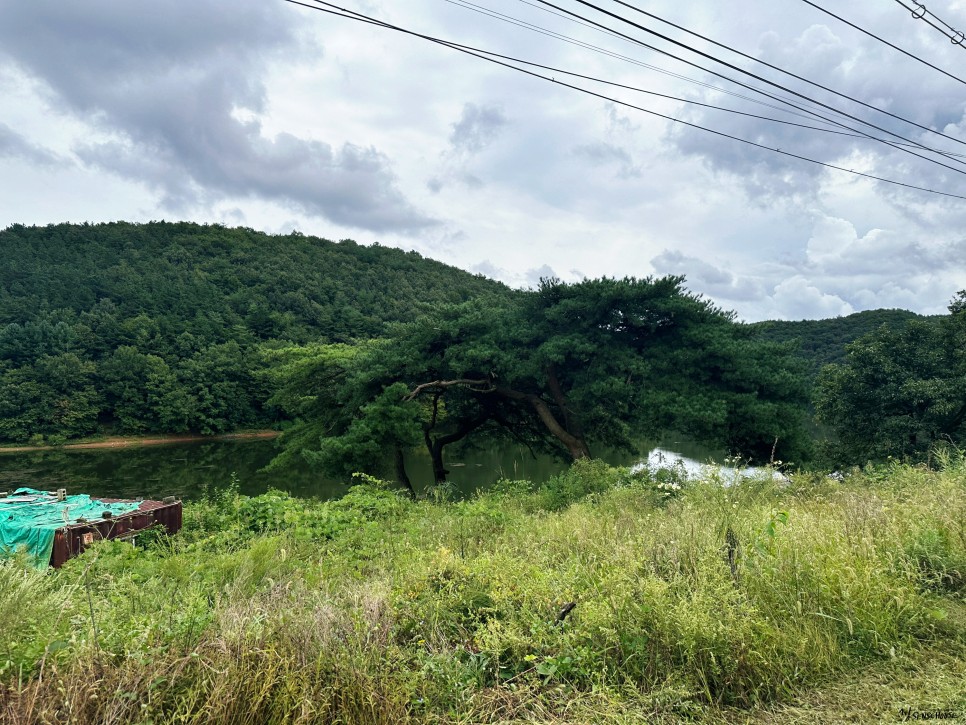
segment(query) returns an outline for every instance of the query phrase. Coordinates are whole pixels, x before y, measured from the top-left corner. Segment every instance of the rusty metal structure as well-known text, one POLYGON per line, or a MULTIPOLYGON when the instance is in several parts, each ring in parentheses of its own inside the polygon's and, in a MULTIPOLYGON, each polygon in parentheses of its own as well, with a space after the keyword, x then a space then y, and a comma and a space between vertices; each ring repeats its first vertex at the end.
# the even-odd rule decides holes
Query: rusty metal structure
MULTIPOLYGON (((169 534, 174 534, 182 528, 182 502, 178 500, 157 501, 151 500, 144 500, 139 502, 138 510, 107 519, 65 525, 55 531, 53 548, 50 561, 51 566, 58 568, 71 558, 79 554, 96 541, 103 539, 131 539, 138 533, 156 525, 164 527, 169 534)), ((104 503, 121 503, 123 499, 97 499, 104 503)))
POLYGON ((107 539, 133 539, 137 534, 153 527, 161 527, 171 535, 182 527, 182 502, 170 496, 161 501, 95 497, 85 494, 68 495, 65 488, 54 492, 22 487, 12 493, 0 493, 0 559, 23 553, 37 567, 59 567, 97 541, 107 539))

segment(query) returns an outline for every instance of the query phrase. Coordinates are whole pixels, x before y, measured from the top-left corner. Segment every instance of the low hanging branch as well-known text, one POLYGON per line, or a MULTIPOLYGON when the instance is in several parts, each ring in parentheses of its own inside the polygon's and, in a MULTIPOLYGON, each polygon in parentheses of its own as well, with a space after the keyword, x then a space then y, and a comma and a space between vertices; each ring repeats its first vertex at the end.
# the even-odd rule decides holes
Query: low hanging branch
POLYGON ((431 392, 438 394, 451 387, 463 387, 479 393, 495 394, 513 400, 529 403, 533 408, 537 416, 552 435, 564 444, 575 460, 581 458, 590 457, 590 452, 582 435, 572 433, 556 419, 547 403, 538 395, 512 389, 502 385, 495 385, 491 378, 477 379, 464 379, 438 380, 418 385, 403 399, 410 402, 424 393, 431 392))
POLYGON ((482 392, 487 393, 496 391, 494 387, 489 379, 456 379, 452 380, 438 380, 421 384, 412 390, 403 400, 411 401, 426 392, 441 392, 452 387, 466 387, 475 392, 482 392))

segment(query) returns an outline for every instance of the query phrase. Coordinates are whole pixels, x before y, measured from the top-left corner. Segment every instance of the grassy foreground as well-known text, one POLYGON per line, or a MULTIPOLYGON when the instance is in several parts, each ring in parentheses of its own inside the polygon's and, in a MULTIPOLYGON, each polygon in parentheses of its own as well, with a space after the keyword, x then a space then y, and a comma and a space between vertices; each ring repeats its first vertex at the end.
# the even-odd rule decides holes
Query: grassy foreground
POLYGON ((134 546, 107 541, 59 571, 37 572, 16 561, 0 565, 0 717, 6 723, 68 722, 131 723, 682 722, 887 722, 913 718, 953 720, 966 712, 966 461, 948 457, 941 471, 898 466, 854 472, 843 481, 802 474, 785 484, 762 478, 725 489, 719 480, 686 481, 680 472, 631 473, 593 462, 579 465, 535 490, 524 482, 507 482, 468 501, 410 501, 370 479, 337 502, 318 503, 273 493, 250 499, 233 493, 187 506, 184 532, 134 546))

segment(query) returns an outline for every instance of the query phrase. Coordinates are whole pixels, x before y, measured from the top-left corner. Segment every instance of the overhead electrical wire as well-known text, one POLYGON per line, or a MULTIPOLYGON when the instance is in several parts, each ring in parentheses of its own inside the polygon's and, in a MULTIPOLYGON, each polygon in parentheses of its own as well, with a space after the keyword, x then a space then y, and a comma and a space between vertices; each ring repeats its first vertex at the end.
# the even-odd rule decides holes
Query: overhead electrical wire
MULTIPOLYGON (((443 1, 529 30, 619 59, 683 80, 792 115, 810 119, 815 116, 814 112, 803 114, 710 84, 681 75, 593 45, 499 12, 478 5, 468 0, 443 0, 443 1)), ((881 142, 879 138, 861 132, 851 133, 823 127, 812 126, 722 107, 685 98, 681 98, 574 72, 448 41, 463 48, 550 71, 642 93, 725 112, 832 134, 881 142)), ((564 18, 595 30, 600 30, 591 25, 543 8, 525 0, 519 0, 524 4, 564 18)), ((922 148, 949 156, 966 158, 966 155, 947 151, 939 151, 917 144, 906 144, 899 142, 891 142, 898 146, 908 146, 922 148)), ((622 38, 618 33, 607 32, 615 37, 622 38)), ((817 120, 823 120, 823 116, 817 116, 817 120)), ((832 125, 840 125, 828 120, 832 125)))
MULTIPOLYGON (((558 9, 570 16, 587 21, 580 23, 600 30, 699 69, 786 105, 800 110, 813 117, 904 152, 959 173, 966 172, 910 150, 916 148, 934 153, 958 164, 966 166, 966 162, 959 158, 953 158, 961 155, 935 149, 857 118, 835 108, 810 99, 806 96, 795 93, 806 100, 828 108, 835 112, 881 131, 901 140, 900 142, 891 141, 873 136, 867 132, 842 123, 776 95, 770 93, 654 46, 638 39, 615 30, 541 0, 535 1, 558 9)), ((474 4, 468 0, 443 0, 479 12, 501 20, 509 17, 474 4)), ((515 25, 532 25, 511 17, 515 25)), ((765 81, 771 85, 778 85, 769 81, 765 81)), ((546 34, 554 33, 548 30, 546 34)), ((716 61, 726 65, 723 61, 716 61)))
MULTIPOLYGON (((617 4, 705 41, 774 70, 843 98, 930 132, 952 140, 960 140, 904 118, 900 116, 808 79, 712 39, 622 0, 612 0, 617 4)), ((810 0, 802 0, 807 4, 820 10, 875 38, 910 57, 938 71, 964 85, 966 81, 896 46, 866 30, 822 8, 810 0)), ((901 4, 903 0, 895 0, 901 4)))
MULTIPOLYGON (((536 68, 631 91, 723 112, 825 133, 878 142, 882 140, 859 133, 851 133, 824 127, 814 126, 724 107, 633 86, 534 62, 450 41, 443 41, 446 45, 536 68)), ((952 153, 953 156, 964 157, 964 155, 952 153)))
MULTIPOLYGON (((719 64, 822 107, 906 142, 941 155, 944 153, 927 147, 920 143, 829 105, 811 98, 799 92, 695 48, 617 14, 595 5, 585 0, 573 0, 578 3, 647 33, 702 57, 709 59, 719 64)), ((901 121, 944 137, 966 146, 966 141, 955 138, 882 110, 876 109, 901 121)), ((535 0, 540 3, 586 21, 596 24, 596 22, 553 4, 547 0, 535 0)), ((902 149, 907 153, 925 158, 907 149, 902 149)), ((638 39, 634 39, 638 43, 650 47, 638 39)), ((666 51, 659 51, 669 55, 666 51)))
MULTIPOLYGON (((890 42, 866 29, 841 17, 809 0, 802 0, 806 4, 875 39, 893 49, 965 85, 966 81, 951 73, 890 42)), ((911 11, 914 17, 918 17, 915 9, 907 7, 901 0, 895 0, 905 9, 911 11)), ((955 44, 961 44, 963 40, 956 41, 939 28, 938 29, 955 44)), ((925 5, 919 5, 924 9, 925 5)), ((956 31, 960 36, 963 34, 956 31)), ((932 24, 927 19, 927 23, 932 24)))
POLYGON ((740 137, 686 121, 642 107, 546 76, 463 47, 458 44, 397 26, 352 10, 345 9, 323 0, 282 0, 289 3, 331 15, 369 24, 429 41, 457 51, 510 69, 538 79, 546 81, 604 100, 674 122, 737 141, 764 150, 801 160, 827 168, 901 187, 951 198, 966 200, 966 196, 915 185, 835 165, 778 148, 773 148, 740 137))
MULTIPOLYGON (((816 116, 815 112, 798 113, 779 106, 675 73, 556 32, 476 4, 467 0, 442 0, 448 3, 560 40, 622 60, 683 80, 788 114, 809 119, 824 120, 823 116, 816 116)), ((664 94, 540 64, 453 42, 452 44, 474 51, 554 72, 642 93, 725 112, 832 134, 881 142, 879 138, 860 132, 853 133, 792 122, 664 94)), ((519 2, 597 31, 601 29, 524 0, 519 2)), ((966 155, 949 151, 940 151, 917 144, 894 143, 898 146, 908 146, 930 150, 946 156, 966 158, 966 155)), ((608 31, 608 35, 624 40, 618 33, 608 31)), ((824 121, 833 125, 841 125, 831 121, 824 121)), ((787 100, 775 97, 788 105, 787 100)), ((772 96, 759 89, 762 94, 772 96)))
MULTIPOLYGON (((792 115, 815 120, 823 120, 815 112, 805 109, 807 113, 800 113, 724 88, 658 67, 633 58, 539 26, 476 4, 467 0, 444 0, 442 1, 475 12, 587 49, 688 82, 792 115)), ((518 0, 522 3, 540 10, 627 42, 628 38, 614 31, 600 28, 553 11, 525 0, 518 0)), ((786 99, 740 83, 722 75, 721 77, 755 91, 762 95, 779 101, 787 106, 797 107, 786 99)), ((689 64, 706 72, 713 72, 699 65, 689 64)), ((675 55, 670 57, 680 61, 675 55)))
MULTIPOLYGON (((693 62, 616 30, 542 0, 536 2, 552 7, 571 17, 576 18, 601 30, 694 67, 804 112, 823 121, 875 140, 896 149, 959 173, 966 172, 910 150, 916 148, 934 153, 960 165, 966 166, 966 162, 959 158, 953 158, 959 155, 936 149, 858 118, 848 113, 809 98, 804 95, 720 60, 699 51, 693 51, 708 57, 717 62, 759 79, 770 85, 789 91, 794 95, 865 125, 870 126, 905 143, 899 143, 876 137, 860 129, 847 125, 780 97, 693 62)), ((444 0, 453 4, 474 5, 467 0, 444 0)), ((631 21, 624 20, 630 24, 641 27, 631 21)), ((467 9, 475 9, 480 6, 475 6, 467 9)), ((576 1, 589 5, 581 0, 576 1)))
MULTIPOLYGON (((585 22, 535 3, 530 0, 516 0, 521 4, 529 6, 542 12, 562 18, 569 22, 587 27, 597 32, 603 33, 625 41, 627 40, 625 37, 611 30, 585 22)), ((711 85, 710 87, 723 92, 728 93, 747 100, 765 105, 762 101, 728 91, 716 86, 711 85)), ((700 85, 707 85, 703 82, 683 77, 684 79, 700 85)), ((801 115, 786 110, 784 111, 795 115, 801 115)), ((448 2, 452 0, 444 0, 448 2)))
MULTIPOLYGON (((759 59, 726 46, 702 35, 689 30, 688 29, 647 12, 619 0, 613 0, 619 3, 685 32, 690 33, 701 39, 728 49, 742 56, 770 67, 823 89, 863 105, 866 105, 873 109, 892 116, 902 121, 961 143, 964 143, 956 138, 938 132, 931 128, 919 125, 914 122, 865 103, 859 100, 843 94, 784 70, 779 67, 769 64, 759 59)), ((584 26, 611 36, 626 40, 629 38, 602 25, 593 25, 589 22, 579 19, 580 16, 572 17, 573 14, 564 14, 570 11, 559 12, 537 4, 529 0, 516 0, 520 3, 534 8, 555 16, 563 18, 573 23, 584 26)), ((767 93, 751 86, 748 86, 726 76, 716 73, 699 65, 694 64, 679 58, 678 56, 670 55, 671 57, 699 68, 744 87, 749 88, 761 94, 796 108, 800 107, 779 96, 767 93)), ((917 141, 901 143, 896 142, 896 146, 903 146, 916 147, 926 150, 948 157, 963 157, 963 154, 946 151, 942 151, 928 146, 917 141)), ((739 94, 732 91, 728 91, 717 86, 710 85, 709 87, 740 98, 772 108, 776 107, 763 101, 739 94)), ((807 109, 804 109, 810 117, 830 123, 835 123, 830 121, 825 120, 825 117, 807 109)), ((466 5, 474 5, 467 0, 443 0, 446 2, 458 3, 466 5)), ((709 85, 684 76, 677 76, 683 79, 701 85, 709 85)), ((798 116, 804 115, 785 109, 778 109, 787 113, 798 116)), ((669 73, 661 69, 654 69, 673 76, 677 74, 669 73)), ((966 82, 955 76, 949 76, 962 83, 966 82)), ((652 46, 645 44, 643 45, 649 49, 656 50, 652 46)), ((491 10, 488 14, 503 15, 491 10)), ((951 75, 939 68, 935 69, 948 75, 951 75)), ((900 47, 896 49, 905 52, 900 47)), ((866 135, 869 139, 874 137, 866 135)), ((839 125, 845 128, 851 127, 839 125)), ((541 2, 541 0, 536 0, 536 2, 541 2)), ((646 68, 648 64, 643 64, 646 68)), ((928 62, 922 61, 929 65, 928 62)))
MULTIPOLYGON (((886 40, 872 32, 856 24, 809 0, 802 0, 803 2, 825 14, 830 16, 899 52, 933 69, 962 84, 966 85, 966 81, 959 77, 886 40)), ((896 0, 901 6, 908 10, 913 10, 904 5, 900 0, 896 0)))
POLYGON ((966 38, 963 32, 954 28, 930 11, 927 10, 925 4, 912 0, 913 7, 909 7, 901 0, 895 0, 898 4, 911 13, 912 17, 916 19, 922 20, 945 36, 953 44, 962 47, 966 38), (945 27, 949 32, 938 26, 925 16, 930 15, 945 27))

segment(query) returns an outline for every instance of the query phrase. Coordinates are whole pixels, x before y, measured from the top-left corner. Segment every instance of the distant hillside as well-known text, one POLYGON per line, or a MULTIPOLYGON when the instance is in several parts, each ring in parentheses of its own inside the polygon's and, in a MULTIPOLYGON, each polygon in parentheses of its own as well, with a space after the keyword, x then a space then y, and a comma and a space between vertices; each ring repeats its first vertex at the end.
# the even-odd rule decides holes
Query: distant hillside
MULTIPOLYGON (((264 375, 266 348, 315 342, 344 342, 381 336, 390 323, 409 321, 441 304, 514 295, 505 285, 408 252, 377 245, 363 246, 347 240, 338 243, 299 234, 275 236, 244 228, 161 222, 138 224, 120 223, 89 225, 11 226, 0 234, 0 441, 61 440, 102 431, 117 433, 214 433, 273 423, 278 413, 265 403, 270 395, 264 375)), ((797 341, 813 375, 826 363, 843 361, 847 344, 882 325, 897 326, 921 316, 903 310, 876 310, 828 320, 752 324, 767 341, 797 341)))
POLYGON ((74 437, 105 428, 118 432, 218 432, 267 422, 274 413, 261 405, 267 396, 257 375, 259 346, 317 341, 337 342, 380 336, 388 323, 411 320, 438 304, 513 293, 504 285, 408 252, 376 245, 363 246, 350 241, 334 242, 298 234, 274 236, 243 228, 160 222, 154 223, 64 224, 41 227, 11 226, 0 234, 0 440, 24 440, 39 436, 74 437))
POLYGON ((423 257, 416 253, 377 245, 363 246, 349 240, 336 243, 299 234, 273 236, 249 229, 181 223, 156 222, 145 224, 52 225, 44 227, 13 226, 0 232, 0 325, 31 321, 66 311, 81 315, 109 308, 116 319, 125 320, 141 315, 165 321, 164 335, 197 328, 207 337, 268 339, 279 338, 300 342, 322 338, 334 341, 379 335, 387 322, 409 320, 433 304, 464 301, 475 296, 509 294, 509 289, 502 284, 423 257))
POLYGON ((813 378, 825 364, 844 362, 846 354, 846 345, 884 325, 891 328, 897 328, 912 320, 928 318, 906 310, 896 309, 879 309, 855 313, 847 316, 821 320, 785 321, 767 321, 749 325, 760 333, 764 339, 774 342, 797 342, 799 347, 796 353, 807 361, 813 378))

